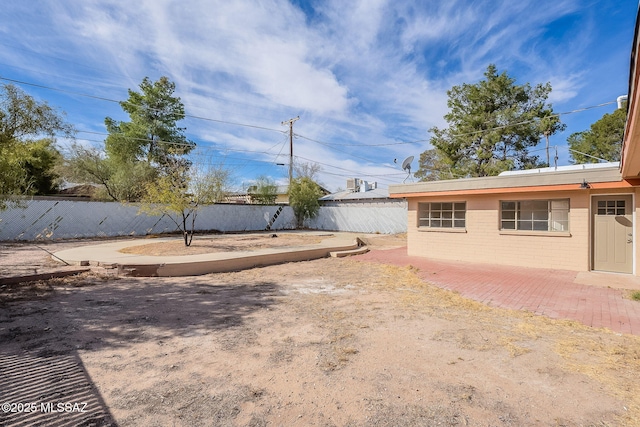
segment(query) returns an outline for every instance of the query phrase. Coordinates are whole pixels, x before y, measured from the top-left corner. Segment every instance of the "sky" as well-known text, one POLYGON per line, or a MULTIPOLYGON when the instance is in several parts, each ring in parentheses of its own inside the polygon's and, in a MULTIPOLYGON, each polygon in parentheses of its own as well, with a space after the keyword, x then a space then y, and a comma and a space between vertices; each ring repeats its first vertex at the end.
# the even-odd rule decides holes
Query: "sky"
MULTIPOLYGON (((417 171, 419 154, 430 148, 431 127, 446 127, 447 91, 456 85, 479 82, 490 63, 522 84, 550 83, 553 89, 548 100, 567 126, 566 130, 551 137, 552 158, 557 146, 558 165, 570 164, 566 139, 615 109, 615 99, 628 91, 630 53, 638 5, 637 0, 323 0, 140 0, 136 1, 110 0, 20 1, 2 0, 0 11, 0 84, 14 84, 30 95, 66 113, 66 120, 77 128, 76 142, 102 148, 106 133, 103 119, 129 120, 118 102, 128 99, 128 89, 136 90, 146 76, 153 81, 166 75, 174 84, 188 116, 179 124, 198 146, 191 159, 199 169, 223 166, 232 172, 234 189, 243 190, 262 175, 286 185, 290 156, 288 120, 299 117, 293 124, 293 163, 316 163, 322 168, 317 180, 330 191, 344 190, 348 177, 378 182, 379 187, 418 180, 400 168, 405 157, 414 156, 411 172, 417 171)), ((71 141, 58 138, 60 148, 66 151, 71 141)), ((543 140, 536 152, 545 157, 543 140)))

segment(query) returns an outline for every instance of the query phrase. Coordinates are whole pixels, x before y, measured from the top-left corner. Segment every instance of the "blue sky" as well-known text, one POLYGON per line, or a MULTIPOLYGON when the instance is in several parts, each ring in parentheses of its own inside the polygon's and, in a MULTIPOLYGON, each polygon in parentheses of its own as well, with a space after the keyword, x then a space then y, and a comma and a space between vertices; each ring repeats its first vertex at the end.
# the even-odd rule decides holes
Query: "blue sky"
MULTIPOLYGON (((128 88, 136 89, 145 76, 153 80, 166 75, 172 80, 189 116, 181 124, 199 148, 192 159, 200 167, 223 164, 233 171, 235 188, 243 188, 263 174, 285 184, 287 180, 289 158, 288 128, 280 123, 299 116, 294 125, 294 154, 296 162, 318 162, 323 169, 318 179, 331 191, 346 187, 346 178, 355 177, 378 182, 381 188, 408 178, 395 161, 414 154, 413 171, 420 153, 429 148, 429 128, 445 125, 447 90, 454 85, 478 82, 491 62, 522 84, 552 83, 551 101, 556 112, 569 112, 611 102, 628 91, 629 60, 638 2, 634 0, 446 0, 328 0, 324 1, 278 0, 141 0, 133 2, 117 0, 3 1, 0 23, 0 83, 27 82, 18 85, 26 92, 66 112, 68 121, 76 126, 78 143, 100 146, 105 137, 104 118, 128 119, 116 101, 126 100, 128 88)), ((560 116, 567 129, 551 138, 551 146, 558 146, 559 165, 569 164, 566 139, 572 133, 588 129, 589 125, 616 107, 611 105, 560 116)), ((60 140, 63 150, 68 141, 60 140)))

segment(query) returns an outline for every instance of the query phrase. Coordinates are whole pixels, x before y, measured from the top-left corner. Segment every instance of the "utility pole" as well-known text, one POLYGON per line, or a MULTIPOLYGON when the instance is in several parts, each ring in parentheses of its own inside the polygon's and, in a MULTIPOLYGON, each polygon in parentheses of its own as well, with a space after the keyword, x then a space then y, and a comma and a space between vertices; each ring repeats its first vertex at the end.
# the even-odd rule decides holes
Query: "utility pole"
POLYGON ((289 124, 290 149, 289 174, 289 189, 291 188, 293 177, 293 123, 298 120, 299 120, 299 116, 298 116, 287 121, 280 122, 283 125, 289 124))
POLYGON ((544 132, 544 135, 546 139, 546 153, 547 167, 550 167, 550 162, 549 143, 549 137, 550 133, 548 130, 544 132))

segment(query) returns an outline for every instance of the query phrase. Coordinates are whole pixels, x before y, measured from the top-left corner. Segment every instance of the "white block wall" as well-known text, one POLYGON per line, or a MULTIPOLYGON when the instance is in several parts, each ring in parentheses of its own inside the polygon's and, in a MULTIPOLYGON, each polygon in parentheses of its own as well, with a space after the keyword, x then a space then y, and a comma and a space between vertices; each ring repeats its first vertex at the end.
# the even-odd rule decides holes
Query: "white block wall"
MULTIPOLYGON (((176 231, 176 224, 165 216, 154 216, 139 212, 138 206, 113 202, 97 202, 58 200, 29 200, 23 202, 21 207, 13 207, 0 212, 0 240, 4 241, 25 240, 23 241, 158 234, 176 231)), ((407 205, 403 202, 359 205, 322 206, 318 217, 304 225, 310 228, 322 230, 376 233, 398 233, 407 231, 407 205)), ((265 230, 279 206, 218 204, 201 207, 198 211, 195 227, 198 232, 216 230, 224 232, 253 231, 265 230)), ((271 230, 294 229, 296 223, 293 211, 289 206, 285 206, 273 225, 271 230)))
MULTIPOLYGON (((138 206, 109 202, 93 202, 49 200, 32 200, 23 202, 23 207, 13 207, 0 212, 0 240, 41 240, 92 237, 110 237, 132 235, 145 235, 172 232, 177 230, 176 224, 166 216, 153 216, 140 212, 138 206)), ((265 229, 278 207, 272 206, 219 204, 200 207, 198 211, 195 226, 196 231, 215 230, 224 232, 241 231, 259 231, 265 229)), ((291 229, 295 227, 293 211, 286 206, 273 225, 271 229, 291 229)))
POLYGON ((321 206, 318 216, 304 224, 312 229, 372 233, 392 234, 403 233, 407 231, 407 205, 405 201, 357 203, 344 202, 329 206, 321 206))

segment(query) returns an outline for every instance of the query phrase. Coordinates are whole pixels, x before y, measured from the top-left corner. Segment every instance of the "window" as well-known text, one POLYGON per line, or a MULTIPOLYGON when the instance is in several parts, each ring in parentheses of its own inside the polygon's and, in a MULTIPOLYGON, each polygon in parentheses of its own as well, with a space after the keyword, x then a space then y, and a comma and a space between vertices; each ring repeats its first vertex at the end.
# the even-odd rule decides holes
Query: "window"
POLYGON ((418 203, 418 227, 441 228, 465 228, 466 202, 448 202, 446 203, 418 203))
POLYGON ((564 232, 569 231, 569 199, 561 200, 538 200, 516 201, 501 201, 501 230, 520 230, 541 231, 564 232))
POLYGON ((625 200, 603 200, 601 201, 597 201, 597 215, 625 215, 625 200))

